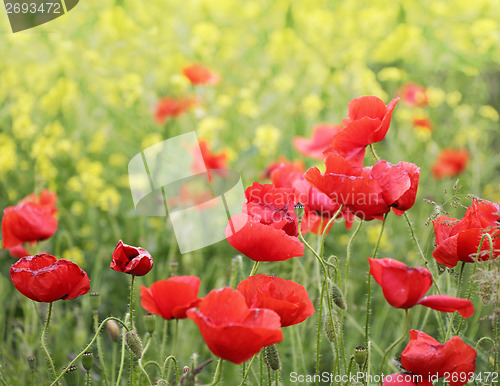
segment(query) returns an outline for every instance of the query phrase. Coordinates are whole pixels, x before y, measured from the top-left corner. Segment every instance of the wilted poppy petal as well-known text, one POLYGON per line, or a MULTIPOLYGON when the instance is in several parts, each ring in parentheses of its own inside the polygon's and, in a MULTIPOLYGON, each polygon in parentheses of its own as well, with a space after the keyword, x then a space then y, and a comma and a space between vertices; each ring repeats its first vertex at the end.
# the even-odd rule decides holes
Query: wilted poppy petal
POLYGON ((449 296, 443 295, 431 295, 423 298, 419 300, 417 304, 425 306, 441 312, 453 312, 457 311, 459 314, 465 318, 472 316, 474 312, 474 308, 473 304, 470 300, 466 299, 457 298, 449 296))

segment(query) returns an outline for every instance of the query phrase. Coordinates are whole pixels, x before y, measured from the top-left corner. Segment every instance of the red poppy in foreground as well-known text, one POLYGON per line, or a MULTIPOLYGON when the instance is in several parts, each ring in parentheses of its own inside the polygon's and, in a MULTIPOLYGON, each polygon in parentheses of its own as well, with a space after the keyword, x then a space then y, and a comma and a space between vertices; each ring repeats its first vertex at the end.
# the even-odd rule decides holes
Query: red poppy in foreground
POLYGON ((199 304, 199 310, 192 308, 187 311, 187 316, 196 323, 204 340, 212 353, 221 358, 239 364, 246 361, 256 354, 264 347, 282 341, 283 337, 279 315, 270 309, 249 308, 242 294, 234 289, 228 287, 211 291, 199 304))
POLYGON ((210 176, 210 169, 227 169, 227 155, 225 152, 213 153, 210 149, 208 142, 205 140, 201 140, 197 143, 199 144, 193 152, 193 161, 191 166, 191 170, 195 173, 203 173, 208 170, 210 176), (201 151, 201 159, 199 157, 201 151))
POLYGON ((137 276, 144 276, 153 268, 153 260, 150 254, 142 248, 132 246, 125 244, 120 239, 112 255, 112 261, 110 266, 113 270, 137 276))
POLYGON ((18 205, 5 208, 1 227, 3 240, 3 248, 8 249, 19 245, 26 242, 34 242, 44 240, 50 238, 55 232, 57 228, 58 222, 54 215, 54 207, 47 205, 42 205, 31 202, 26 202, 18 205))
POLYGON ((365 96, 351 100, 348 106, 348 118, 343 119, 344 128, 334 136, 331 145, 326 151, 329 152, 333 151, 337 152, 356 166, 362 167, 366 146, 383 140, 389 128, 393 111, 399 99, 399 98, 394 99, 386 106, 382 100, 374 96, 365 96))
POLYGON ((220 82, 220 76, 217 74, 212 72, 205 67, 197 64, 193 64, 184 68, 182 72, 188 78, 192 85, 204 85, 202 84, 210 85, 214 85, 220 82))
POLYGON ((53 255, 41 254, 34 256, 28 256, 21 258, 14 264, 10 267, 10 276, 13 283, 17 290, 27 297, 35 301, 48 303, 60 300, 66 300, 73 299, 87 293, 90 289, 90 283, 87 274, 76 264, 70 261, 63 259, 57 260, 53 255))
POLYGON ((400 97, 407 103, 413 106, 420 107, 427 106, 428 100, 426 93, 426 89, 418 83, 412 82, 408 82, 402 86, 399 92, 400 97))
POLYGON ((160 280, 155 282, 148 288, 144 286, 140 287, 141 304, 146 311, 156 314, 167 320, 174 319, 182 319, 187 318, 186 312, 189 308, 196 307, 199 301, 198 294, 200 283, 200 279, 195 276, 177 276, 164 280, 160 280))
POLYGON ((314 307, 305 288, 301 285, 293 281, 260 274, 248 278, 240 282, 237 287, 237 290, 242 293, 249 308, 264 308, 274 310, 280 317, 282 327, 293 325, 300 323, 310 316, 314 314, 314 307))
POLYGON ((468 162, 470 158, 469 152, 465 149, 460 149, 458 150, 447 148, 440 152, 436 161, 432 166, 431 170, 433 175, 435 179, 440 179, 448 177, 453 177, 464 171, 466 169, 468 162))
POLYGON ((260 175, 259 178, 262 179, 268 179, 270 178, 273 171, 278 168, 285 164, 287 164, 292 163, 304 173, 305 169, 304 164, 302 160, 296 160, 292 162, 290 161, 285 157, 280 155, 278 158, 278 160, 268 165, 265 169, 260 175))
POLYGON ((457 265, 459 261, 466 262, 474 262, 476 258, 481 261, 490 259, 490 243, 489 238, 485 237, 483 241, 479 255, 477 255, 478 250, 481 239, 487 233, 491 236, 493 243, 493 258, 497 258, 500 254, 500 230, 498 227, 500 223, 500 204, 487 201, 474 199, 472 205, 467 210, 464 216, 461 220, 444 216, 438 217, 433 223, 436 240, 436 248, 433 253, 433 256, 437 262, 448 267, 453 267, 457 265))
POLYGON ((446 377, 448 383, 452 386, 461 386, 465 385, 476 369, 475 363, 477 354, 474 348, 464 343, 460 337, 456 336, 452 337, 447 343, 441 344, 433 338, 423 332, 416 330, 410 330, 410 342, 401 354, 401 363, 405 369, 417 375, 423 376, 424 380, 418 383, 419 386, 432 386, 437 380, 437 378, 446 377))
POLYGON ((169 97, 166 97, 159 100, 156 107, 155 115, 155 119, 158 124, 164 124, 168 118, 175 118, 179 116, 184 113, 196 104, 196 100, 191 98, 187 98, 177 99, 169 97))
POLYGON ((443 312, 457 312, 465 318, 472 316, 474 312, 474 308, 472 302, 467 299, 461 299, 443 295, 433 295, 424 297, 425 293, 428 291, 432 284, 432 275, 426 268, 422 267, 411 268, 407 266, 403 263, 390 258, 378 259, 368 258, 370 265, 370 273, 378 284, 382 287, 384 296, 390 305, 396 308, 408 309, 416 305, 422 305, 443 312))
POLYGON ((293 192, 289 189, 279 189, 270 184, 263 184, 255 183, 245 190, 246 202, 243 206, 243 213, 231 216, 225 231, 226 238, 233 247, 251 259, 258 261, 280 261, 303 255, 304 246, 297 237, 298 231, 298 220, 295 214, 293 198, 293 192))
POLYGON ((392 209, 397 215, 401 215, 413 206, 415 201, 420 173, 420 168, 411 163, 403 162, 393 165, 384 160, 380 160, 372 167, 359 168, 354 166, 341 156, 330 152, 325 158, 326 170, 323 175, 316 167, 308 169, 304 176, 307 181, 321 192, 325 193, 330 199, 339 204, 343 204, 354 214, 364 220, 383 219, 383 215, 392 209))
POLYGON ((334 125, 322 124, 315 127, 313 134, 312 139, 298 136, 294 138, 293 143, 294 147, 302 154, 319 160, 323 160, 324 156, 323 152, 330 146, 334 137, 339 131, 343 129, 343 126, 339 125, 334 125))

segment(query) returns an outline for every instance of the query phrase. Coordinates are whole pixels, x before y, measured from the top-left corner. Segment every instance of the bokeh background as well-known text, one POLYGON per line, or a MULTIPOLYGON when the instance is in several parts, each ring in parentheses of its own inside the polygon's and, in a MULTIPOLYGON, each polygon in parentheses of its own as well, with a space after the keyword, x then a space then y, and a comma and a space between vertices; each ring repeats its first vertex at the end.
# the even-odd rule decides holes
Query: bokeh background
MULTIPOLYGON (((305 0, 135 1, 83 0, 65 16, 36 28, 12 35, 4 10, 0 10, 0 207, 5 208, 29 194, 47 188, 58 193, 59 225, 56 235, 40 246, 44 251, 75 261, 90 274, 92 289, 102 292, 101 316, 125 314, 129 279, 109 268, 110 256, 118 240, 147 249, 155 259, 156 268, 140 282, 146 285, 170 275, 170 262, 179 261, 177 273, 199 275, 202 280, 201 294, 228 284, 236 251, 225 242, 181 256, 167 219, 139 216, 134 210, 127 172, 128 160, 145 148, 177 134, 194 130, 216 152, 226 152, 230 169, 240 172, 246 187, 258 179, 265 167, 282 155, 291 160, 302 159, 307 166, 318 166, 320 162, 300 156, 291 143, 296 135, 309 136, 318 123, 340 123, 352 98, 374 94, 388 103, 408 81, 425 86, 429 105, 418 107, 399 101, 386 139, 375 147, 379 156, 393 163, 409 161, 422 168, 417 202, 410 213, 428 258, 433 250, 433 233, 428 218, 443 211, 461 217, 470 201, 470 194, 495 202, 500 201, 500 124, 500 8, 495 0, 347 1, 305 0), (471 156, 466 170, 458 177, 435 180, 430 170, 442 148, 466 148, 471 156), (161 125, 155 122, 154 113, 159 98, 166 97, 195 97, 200 101, 192 110, 161 125), (222 81, 216 86, 192 86, 182 72, 184 65, 201 63, 220 75, 222 81), (432 122, 433 130, 416 127, 413 120, 424 117, 432 122)), ((40 376, 47 374, 38 345, 40 326, 33 305, 16 292, 7 273, 13 260, 5 250, 0 253, 0 300, 4 311, 0 315, 0 360, 4 377, 14 384, 25 384, 21 376, 28 355, 38 354, 40 376)), ((380 221, 366 224, 355 241, 345 323, 346 353, 362 342, 367 261, 380 230, 380 221)), ((58 303, 48 342, 60 368, 87 342, 92 332, 89 301, 85 298, 58 303)), ((305 323, 286 329, 282 352, 285 375, 292 370, 313 373, 314 318, 305 323)), ((378 256, 397 257, 411 265, 421 265, 403 218, 390 217, 378 256)), ((261 271, 300 281, 310 292, 312 300, 318 298, 320 271, 311 255, 281 263, 268 263, 261 271)), ((385 349, 403 327, 400 312, 387 305, 379 288, 375 288, 372 335, 379 349, 385 349)), ((212 357, 192 323, 180 320, 181 362, 188 365, 195 350, 203 361, 212 357)), ((466 327, 465 342, 474 345, 481 336, 491 336, 491 306, 481 307, 477 297, 478 311, 466 327)), ((327 238, 327 252, 343 259, 351 232, 338 223, 327 238)), ((487 348, 478 354, 478 370, 490 368, 487 348)), ((331 345, 323 344, 323 370, 328 371, 331 345)), ((454 290, 454 272, 445 271, 440 280, 454 290)), ((426 331, 440 340, 435 318, 430 317, 426 331)), ((239 367, 227 365, 225 379, 240 375, 239 367)), ((417 326, 425 312, 416 308, 412 320, 417 326)), ((252 262, 243 257, 242 267, 249 272, 252 262)), ((215 367, 212 363, 201 375, 208 377, 215 367)), ((111 340, 103 336, 105 348, 112 350, 111 340)), ((37 311, 43 315, 45 305, 37 305, 37 311)))

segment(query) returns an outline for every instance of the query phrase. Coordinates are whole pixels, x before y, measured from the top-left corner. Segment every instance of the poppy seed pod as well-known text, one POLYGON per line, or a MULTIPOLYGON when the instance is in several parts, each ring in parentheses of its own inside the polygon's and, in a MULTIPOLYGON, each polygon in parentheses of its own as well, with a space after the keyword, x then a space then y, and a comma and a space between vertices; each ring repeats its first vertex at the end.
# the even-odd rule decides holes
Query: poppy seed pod
POLYGON ((27 358, 28 364, 31 370, 34 371, 36 368, 36 357, 34 356, 28 356, 27 358))
POLYGON ((354 358, 359 367, 362 368, 366 362, 368 353, 365 347, 361 346, 357 346, 354 350, 354 358))
POLYGON ((74 365, 73 365, 66 369, 65 368, 64 377, 65 381, 68 386, 77 386, 79 383, 79 379, 78 368, 74 365))
POLYGON ((81 360, 83 366, 87 372, 91 370, 92 369, 94 357, 92 352, 91 352, 88 351, 84 353, 81 360))
POLYGON ((264 349, 264 358, 266 363, 269 368, 275 371, 281 369, 281 361, 280 354, 278 348, 276 344, 272 344, 274 345, 266 346, 264 349))
POLYGON ((142 342, 139 336, 136 331, 128 331, 126 334, 126 341, 127 345, 132 352, 136 357, 139 360, 142 356, 142 342))
POLYGON ((90 304, 93 311, 96 312, 97 312, 101 304, 101 296, 100 292, 94 291, 93 291, 89 293, 90 304))
POLYGON ((106 328, 109 336, 112 341, 117 342, 120 340, 121 336, 121 331, 119 326, 116 321, 112 320, 108 320, 106 323, 106 328))

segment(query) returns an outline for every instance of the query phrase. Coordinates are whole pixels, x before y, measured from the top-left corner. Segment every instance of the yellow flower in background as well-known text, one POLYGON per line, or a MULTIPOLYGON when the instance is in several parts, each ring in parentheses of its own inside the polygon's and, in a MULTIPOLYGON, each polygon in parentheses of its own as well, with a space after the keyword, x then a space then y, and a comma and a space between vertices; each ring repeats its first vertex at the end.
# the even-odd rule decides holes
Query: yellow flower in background
POLYGON ((482 197, 487 200, 491 202, 496 202, 494 203, 500 202, 500 183, 490 183, 484 187, 482 197))
POLYGON ((251 118, 254 118, 258 116, 260 111, 259 107, 254 101, 247 99, 241 101, 238 108, 238 112, 241 114, 251 118))
POLYGON ((102 130, 95 132, 90 143, 87 148, 90 153, 100 153, 105 149, 107 142, 107 136, 102 130))
POLYGON ((98 205, 100 209, 106 212, 109 211, 116 211, 121 201, 121 197, 114 187, 106 187, 103 191, 99 192, 98 199, 98 205))
POLYGON ((227 126, 227 122, 223 119, 216 117, 207 116, 200 120, 198 124, 197 131, 197 137, 205 139, 211 142, 216 138, 220 137, 221 133, 227 126))
POLYGON ((317 116, 324 106, 324 102, 322 100, 318 95, 314 94, 310 94, 308 95, 302 99, 301 105, 303 113, 307 116, 313 118, 317 117, 317 116))
POLYGON ((155 144, 162 142, 164 139, 162 135, 158 133, 153 133, 146 135, 142 140, 141 145, 141 149, 146 149, 150 147, 155 144))
POLYGON ((63 252, 62 257, 67 260, 71 261, 77 264, 82 267, 85 267, 86 263, 83 252, 80 248, 76 247, 70 247, 72 248, 67 249, 63 252))
POLYGON ((396 67, 387 67, 383 69, 377 75, 379 80, 384 81, 389 81, 398 82, 403 81, 406 77, 407 76, 405 71, 400 69, 396 67))
POLYGON ((447 104, 451 107, 454 107, 458 105, 462 98, 462 94, 458 91, 456 90, 451 92, 446 95, 446 100, 447 104))
POLYGON ((426 94, 428 99, 428 103, 430 107, 437 107, 441 105, 445 100, 446 99, 446 95, 445 91, 439 88, 431 86, 430 86, 426 88, 426 94))
MULTIPOLYGON (((372 246, 376 244, 379 237, 382 225, 381 223, 373 223, 368 227, 367 231, 367 235, 369 242, 372 246)), ((392 251, 393 249, 392 243, 389 243, 387 232, 384 232, 382 235, 379 246, 380 249, 387 251, 392 251)))
POLYGON ((218 44, 221 37, 221 33, 218 27, 213 23, 206 21, 195 24, 192 29, 192 35, 190 45, 194 51, 204 58, 207 58, 214 54, 218 44))
POLYGON ((255 145, 263 157, 267 157, 274 154, 276 152, 278 144, 282 134, 278 128, 270 124, 267 124, 256 127, 255 136, 253 143, 254 147, 255 145))
POLYGON ((293 89, 295 85, 295 81, 293 77, 287 74, 281 74, 279 75, 273 79, 272 83, 275 89, 279 92, 285 94, 289 92, 293 89))
POLYGON ((109 156, 108 161, 111 166, 119 168, 122 167, 127 164, 128 160, 126 156, 124 154, 120 153, 114 153, 109 156))
POLYGON ((16 154, 17 150, 16 145, 12 139, 7 135, 3 133, 0 133, 0 176, 3 177, 8 171, 15 170, 17 163, 17 156, 16 154))
POLYGON ((489 119, 494 122, 498 122, 499 120, 499 114, 495 108, 491 106, 487 105, 485 105, 480 107, 479 112, 482 117, 489 119))
POLYGON ((21 140, 30 138, 34 136, 37 131, 37 127, 29 116, 25 115, 21 115, 13 118, 12 128, 12 132, 15 138, 21 140))

